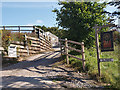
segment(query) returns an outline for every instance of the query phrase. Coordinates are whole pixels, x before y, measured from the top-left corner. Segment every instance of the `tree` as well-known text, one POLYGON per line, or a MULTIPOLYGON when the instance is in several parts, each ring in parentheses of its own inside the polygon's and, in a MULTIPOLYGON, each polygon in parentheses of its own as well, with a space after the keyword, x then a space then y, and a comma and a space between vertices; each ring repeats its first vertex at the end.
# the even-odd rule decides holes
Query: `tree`
POLYGON ((55 9, 53 10, 57 15, 56 21, 58 21, 58 25, 62 27, 67 29, 68 30, 68 34, 67 38, 72 40, 80 42, 84 41, 86 46, 92 46, 94 43, 95 39, 94 34, 95 32, 93 28, 95 24, 102 25, 108 23, 106 22, 107 18, 105 14, 106 13, 101 13, 103 12, 105 7, 106 7, 106 3, 89 2, 59 2, 58 4, 63 6, 59 9, 61 10, 55 9))
POLYGON ((55 35, 59 37, 60 38, 65 38, 65 37, 67 33, 67 31, 63 29, 59 29, 58 27, 45 27, 44 25, 42 26, 38 26, 36 27, 40 28, 46 32, 50 32, 55 35))

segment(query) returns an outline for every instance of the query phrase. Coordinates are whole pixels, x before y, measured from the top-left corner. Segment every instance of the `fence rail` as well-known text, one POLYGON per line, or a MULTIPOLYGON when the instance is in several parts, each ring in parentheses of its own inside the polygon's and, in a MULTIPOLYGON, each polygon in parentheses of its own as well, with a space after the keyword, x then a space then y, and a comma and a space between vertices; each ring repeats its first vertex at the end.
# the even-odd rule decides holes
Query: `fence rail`
POLYGON ((59 42, 60 42, 61 56, 63 54, 66 55, 66 60, 68 65, 69 64, 69 55, 71 57, 82 61, 83 64, 83 70, 85 70, 85 52, 84 52, 84 42, 80 43, 75 41, 67 40, 67 38, 66 39, 59 39, 59 42), (82 54, 82 58, 79 58, 77 57, 68 53, 68 50, 72 50, 78 52, 82 54), (80 45, 82 49, 81 50, 68 46, 68 43, 77 44, 77 45, 80 45), (62 42, 64 42, 64 45, 62 45, 62 42), (63 50, 65 50, 63 51, 63 50), (64 49, 63 49, 64 48, 64 49))
POLYGON ((41 39, 33 37, 27 36, 25 36, 25 40, 27 43, 25 44, 24 42, 20 42, 16 41, 11 42, 10 46, 16 46, 17 48, 17 52, 19 56, 27 56, 31 54, 37 54, 41 52, 50 51, 52 51, 53 50, 50 44, 50 41, 48 44, 47 41, 45 42, 44 43, 45 39, 48 39, 46 38, 41 38, 41 39), (28 43, 29 40, 31 41, 31 44, 28 43))
POLYGON ((36 37, 26 36, 25 34, 24 40, 22 42, 16 41, 11 42, 11 44, 9 45, 16 46, 17 46, 17 51, 20 56, 26 56, 30 54, 35 54, 46 51, 50 51, 53 50, 52 47, 51 43, 50 36, 47 36, 45 32, 36 26, 0 26, 0 30, 16 31, 18 31, 20 34, 21 32, 22 31, 32 31, 32 33, 34 33, 37 38, 36 37), (31 41, 31 44, 28 43, 28 41, 31 41), (25 42, 27 42, 26 44, 25 46, 25 42))
POLYGON ((34 31, 36 27, 37 26, 0 26, 0 29, 3 30, 16 31, 20 31, 18 32, 25 31, 34 31), (29 29, 28 30, 28 28, 29 28, 29 29), (30 28, 31 28, 31 29, 30 30, 30 28))

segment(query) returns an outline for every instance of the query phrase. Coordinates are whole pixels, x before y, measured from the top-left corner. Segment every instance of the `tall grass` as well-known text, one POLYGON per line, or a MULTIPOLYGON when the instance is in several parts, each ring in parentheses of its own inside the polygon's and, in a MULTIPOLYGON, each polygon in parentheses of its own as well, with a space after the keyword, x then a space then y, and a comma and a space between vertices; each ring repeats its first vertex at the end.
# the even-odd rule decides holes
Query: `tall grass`
MULTIPOLYGON (((86 67, 86 72, 93 78, 102 82, 109 83, 110 85, 110 87, 116 88, 120 88, 119 83, 119 72, 118 70, 120 70, 120 69, 118 69, 119 64, 118 56, 120 55, 119 52, 118 45, 116 45, 115 48, 115 50, 110 52, 101 52, 100 54, 100 58, 112 58, 115 60, 112 62, 102 62, 100 63, 101 71, 101 77, 98 77, 98 73, 97 60, 96 50, 95 48, 85 49, 85 53, 86 67)), ((82 71, 82 62, 73 58, 70 57, 70 64, 76 69, 80 71, 82 71)), ((82 57, 79 53, 79 55, 76 55, 76 56, 81 58, 82 57)))

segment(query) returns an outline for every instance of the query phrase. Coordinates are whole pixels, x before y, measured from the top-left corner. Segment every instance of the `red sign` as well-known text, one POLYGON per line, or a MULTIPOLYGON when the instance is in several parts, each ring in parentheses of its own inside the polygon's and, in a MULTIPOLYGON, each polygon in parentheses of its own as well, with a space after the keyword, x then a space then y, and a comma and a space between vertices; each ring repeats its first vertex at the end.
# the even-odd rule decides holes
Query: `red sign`
POLYGON ((105 32, 101 33, 101 52, 108 51, 114 51, 113 44, 113 31, 108 31, 110 32, 105 32))

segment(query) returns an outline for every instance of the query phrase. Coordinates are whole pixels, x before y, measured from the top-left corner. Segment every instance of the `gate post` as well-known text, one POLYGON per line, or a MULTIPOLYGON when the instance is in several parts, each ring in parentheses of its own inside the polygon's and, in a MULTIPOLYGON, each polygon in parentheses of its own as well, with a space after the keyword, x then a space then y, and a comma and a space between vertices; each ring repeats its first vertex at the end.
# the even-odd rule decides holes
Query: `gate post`
POLYGON ((59 44, 61 55, 61 61, 62 59, 62 50, 61 41, 59 39, 59 44))
POLYGON ((83 61, 82 60, 83 64, 83 69, 85 72, 85 56, 84 47, 84 43, 83 41, 81 46, 82 48, 82 59, 83 61))
POLYGON ((66 37, 65 40, 65 48, 66 58, 67 64, 69 64, 69 60, 68 53, 68 42, 66 37))
POLYGON ((19 32, 20 34, 20 26, 18 26, 19 32))
POLYGON ((28 56, 30 54, 28 45, 26 33, 24 36, 25 41, 24 39, 26 46, 28 56))

